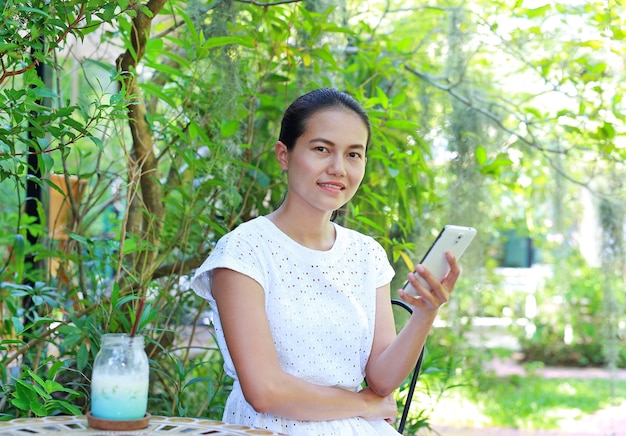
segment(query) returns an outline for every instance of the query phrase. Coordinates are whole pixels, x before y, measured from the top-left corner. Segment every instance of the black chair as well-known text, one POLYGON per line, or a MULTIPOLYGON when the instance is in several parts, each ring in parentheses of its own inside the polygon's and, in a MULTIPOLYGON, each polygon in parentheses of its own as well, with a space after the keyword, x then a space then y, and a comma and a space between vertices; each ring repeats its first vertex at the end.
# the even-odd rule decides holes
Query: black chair
MULTIPOLYGON (((404 429, 410 408, 416 385, 421 367, 424 354, 424 347, 422 349, 412 374, 407 395, 398 428, 398 433, 403 434, 404 429)), ((392 299, 392 304, 400 307, 407 311, 410 314, 412 314, 412 308, 402 300, 392 299)))

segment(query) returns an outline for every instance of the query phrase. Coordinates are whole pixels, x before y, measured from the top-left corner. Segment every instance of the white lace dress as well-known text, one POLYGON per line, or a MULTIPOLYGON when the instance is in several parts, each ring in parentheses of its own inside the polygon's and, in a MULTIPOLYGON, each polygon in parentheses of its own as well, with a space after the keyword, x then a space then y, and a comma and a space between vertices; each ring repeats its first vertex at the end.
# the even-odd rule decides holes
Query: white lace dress
MULTIPOLYGON (((314 384, 339 387, 352 391, 359 391, 373 340, 375 316, 376 288, 391 282, 394 272, 382 247, 374 239, 335 224, 337 240, 329 251, 318 251, 301 246, 283 233, 266 217, 260 217, 243 224, 220 240, 212 253, 196 273, 192 282, 194 291, 208 300, 215 309, 215 303, 211 294, 211 271, 216 268, 228 268, 247 275, 259 283, 264 290, 267 315, 281 366, 289 373, 314 384)), ((224 356, 226 373, 234 379, 233 391, 228 398, 223 418, 227 422, 263 428, 295 436, 398 435, 393 427, 382 420, 371 421, 359 418, 324 421, 300 421, 256 412, 246 401, 242 393, 232 361, 225 343, 218 312, 214 310, 214 324, 219 346, 224 356)))

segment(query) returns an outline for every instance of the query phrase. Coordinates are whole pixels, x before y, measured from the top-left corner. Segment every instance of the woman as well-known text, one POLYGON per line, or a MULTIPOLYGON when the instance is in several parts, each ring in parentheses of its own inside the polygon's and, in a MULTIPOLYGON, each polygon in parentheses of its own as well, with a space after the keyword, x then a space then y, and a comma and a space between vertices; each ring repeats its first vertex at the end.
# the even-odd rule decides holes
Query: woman
POLYGON ((217 308, 214 322, 219 345, 224 355, 226 372, 234 378, 233 390, 227 401, 223 419, 228 422, 269 429, 291 435, 398 435, 392 425, 397 413, 392 393, 412 370, 441 304, 446 302, 459 274, 456 260, 448 254, 451 271, 440 284, 421 265, 415 269, 431 286, 432 292, 426 291, 412 273, 407 278, 420 294, 416 299, 399 290, 399 297, 412 306, 415 311, 401 332, 396 335, 390 300, 390 283, 394 273, 381 246, 371 238, 333 223, 332 214, 353 197, 363 179, 371 130, 367 114, 351 96, 332 89, 317 89, 296 99, 284 114, 275 153, 281 169, 287 171, 288 187, 284 202, 271 214, 246 222, 222 238, 193 279, 193 289, 217 308), (365 376, 368 387, 361 388, 365 376))

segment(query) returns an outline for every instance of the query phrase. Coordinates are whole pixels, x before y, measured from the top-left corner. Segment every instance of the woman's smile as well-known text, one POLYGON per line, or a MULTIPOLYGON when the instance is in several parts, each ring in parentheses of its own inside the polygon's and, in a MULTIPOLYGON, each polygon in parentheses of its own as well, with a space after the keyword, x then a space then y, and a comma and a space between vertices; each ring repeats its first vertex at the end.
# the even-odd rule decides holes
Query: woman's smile
POLYGON ((341 183, 333 182, 322 182, 324 183, 320 183, 317 185, 331 193, 337 193, 345 189, 345 185, 341 183))

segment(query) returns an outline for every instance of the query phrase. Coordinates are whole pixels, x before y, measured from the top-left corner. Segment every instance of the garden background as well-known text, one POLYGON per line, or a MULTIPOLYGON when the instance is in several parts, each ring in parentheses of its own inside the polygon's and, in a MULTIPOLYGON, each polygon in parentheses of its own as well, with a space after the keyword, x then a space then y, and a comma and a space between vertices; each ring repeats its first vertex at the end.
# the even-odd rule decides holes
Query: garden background
MULTIPOLYGON (((151 361, 150 412, 157 414, 219 418, 230 383, 221 369, 221 358, 210 338, 210 308, 188 288, 190 274, 207 257, 218 238, 241 222, 273 210, 284 193, 285 180, 272 155, 282 112, 300 92, 325 85, 348 91, 364 104, 373 122, 373 136, 365 180, 356 198, 339 213, 338 222, 375 237, 385 248, 397 272, 392 288, 397 288, 444 224, 453 223, 479 228, 477 240, 462 260, 463 274, 452 302, 444 309, 429 341, 410 429, 428 426, 433 408, 447 392, 461 390, 480 406, 495 386, 512 388, 502 395, 512 398, 531 382, 492 376, 487 365, 496 356, 536 365, 565 365, 616 368, 626 366, 624 272, 626 113, 624 100, 626 47, 623 3, 616 1, 462 0, 423 1, 255 0, 0 1, 0 263, 0 360, 0 418, 87 412, 90 372, 103 332, 129 332, 139 306, 146 304, 139 321, 151 361), (207 341, 197 342, 198 332, 209 333, 207 341)), ((558 425, 545 404, 519 417, 503 409, 491 416, 492 423, 517 427, 558 425)), ((626 397, 626 387, 615 380, 593 389, 605 399, 591 402, 596 409, 626 397)), ((571 394, 581 402, 586 386, 571 394)), ((571 407, 582 413, 593 411, 576 403, 571 407)))

